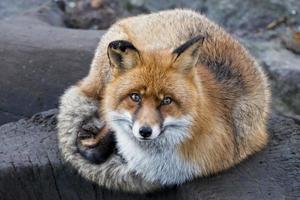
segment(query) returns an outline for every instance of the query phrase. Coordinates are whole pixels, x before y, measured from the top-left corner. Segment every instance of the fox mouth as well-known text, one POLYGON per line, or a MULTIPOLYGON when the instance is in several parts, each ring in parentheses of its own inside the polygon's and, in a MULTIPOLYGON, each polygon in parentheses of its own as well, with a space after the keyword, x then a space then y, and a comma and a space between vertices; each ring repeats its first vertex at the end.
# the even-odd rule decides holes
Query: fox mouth
POLYGON ((109 117, 108 121, 113 129, 116 129, 122 132, 126 132, 130 137, 134 138, 138 141, 145 142, 149 142, 154 140, 158 138, 162 138, 169 139, 175 142, 181 140, 180 138, 185 138, 188 134, 189 125, 191 124, 191 119, 188 115, 180 118, 174 118, 170 117, 165 119, 161 125, 152 126, 152 135, 144 137, 137 132, 141 126, 138 121, 134 121, 129 113, 122 113, 114 111, 109 113, 109 117))
POLYGON ((140 141, 151 141, 155 139, 157 138, 152 139, 146 138, 136 138, 140 141))
POLYGON ((187 132, 188 131, 186 126, 183 126, 179 124, 165 124, 165 125, 161 127, 159 134, 155 137, 153 138, 149 138, 139 137, 134 135, 132 127, 133 127, 132 124, 128 124, 128 127, 130 127, 130 133, 133 137, 139 141, 144 142, 158 140, 156 139, 162 138, 165 134, 169 134, 169 135, 175 132, 179 131, 183 132, 187 132))

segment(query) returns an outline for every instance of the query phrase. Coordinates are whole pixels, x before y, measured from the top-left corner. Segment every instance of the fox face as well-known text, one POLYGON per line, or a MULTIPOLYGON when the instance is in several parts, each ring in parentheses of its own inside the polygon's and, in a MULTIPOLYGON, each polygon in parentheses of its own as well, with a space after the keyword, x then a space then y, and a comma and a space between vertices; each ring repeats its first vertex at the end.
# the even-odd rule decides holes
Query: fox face
POLYGON ((195 109, 198 103, 199 91, 199 81, 196 75, 195 67, 197 63, 199 55, 199 47, 202 43, 204 38, 201 36, 193 38, 174 50, 148 51, 139 50, 131 43, 127 41, 114 41, 109 44, 108 49, 108 55, 110 62, 112 73, 111 81, 107 84, 104 97, 103 107, 107 122, 110 126, 118 132, 123 132, 133 136, 140 141, 151 140, 158 138, 176 138, 178 142, 187 136, 189 127, 192 121, 195 109), (173 137, 176 133, 180 136, 173 137))

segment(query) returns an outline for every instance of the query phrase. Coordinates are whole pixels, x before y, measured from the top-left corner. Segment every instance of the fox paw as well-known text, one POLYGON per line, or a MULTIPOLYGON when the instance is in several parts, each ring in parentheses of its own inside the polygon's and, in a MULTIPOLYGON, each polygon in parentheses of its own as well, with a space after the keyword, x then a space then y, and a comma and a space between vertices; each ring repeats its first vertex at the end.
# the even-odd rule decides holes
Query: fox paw
POLYGON ((113 132, 107 129, 104 124, 100 124, 102 123, 97 119, 93 119, 86 122, 83 126, 82 124, 81 130, 78 134, 77 139, 77 149, 78 151, 84 158, 92 163, 96 164, 100 164, 106 161, 111 154, 115 151, 115 148, 116 144, 113 132))

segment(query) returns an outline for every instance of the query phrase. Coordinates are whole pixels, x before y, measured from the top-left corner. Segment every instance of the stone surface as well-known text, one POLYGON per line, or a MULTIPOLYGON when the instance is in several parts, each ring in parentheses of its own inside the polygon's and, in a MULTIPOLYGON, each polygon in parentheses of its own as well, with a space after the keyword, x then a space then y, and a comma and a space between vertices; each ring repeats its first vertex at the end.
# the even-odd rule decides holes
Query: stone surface
POLYGON ((286 34, 284 34, 282 41, 286 48, 292 51, 297 54, 300 54, 300 27, 297 28, 299 29, 291 29, 287 30, 286 34))
POLYGON ((26 200, 42 200, 49 199, 53 200, 100 199, 178 199, 192 200, 201 199, 269 199, 275 200, 288 199, 295 200, 300 198, 300 121, 279 116, 273 115, 269 123, 270 141, 266 149, 260 152, 233 168, 217 175, 204 178, 200 178, 177 187, 159 192, 143 195, 128 194, 120 192, 109 191, 83 179, 74 171, 68 166, 62 163, 58 151, 56 133, 55 127, 57 110, 49 110, 49 111, 37 114, 29 119, 23 119, 17 122, 6 124, 0 127, 0 155, 1 159, 0 166, 0 200, 7 200, 19 199, 26 200))
POLYGON ((0 3, 0 19, 1 19, 13 16, 18 15, 23 12, 27 11, 27 10, 36 8, 40 6, 46 2, 49 2, 49 0, 1 0, 0 3))
POLYGON ((101 31, 67 29, 62 27, 62 14, 54 5, 50 3, 34 11, 0 21, 0 86, 0 124, 33 115, 34 113, 56 107, 58 103, 58 98, 68 86, 75 83, 86 75, 89 69, 94 50, 103 32, 101 31))

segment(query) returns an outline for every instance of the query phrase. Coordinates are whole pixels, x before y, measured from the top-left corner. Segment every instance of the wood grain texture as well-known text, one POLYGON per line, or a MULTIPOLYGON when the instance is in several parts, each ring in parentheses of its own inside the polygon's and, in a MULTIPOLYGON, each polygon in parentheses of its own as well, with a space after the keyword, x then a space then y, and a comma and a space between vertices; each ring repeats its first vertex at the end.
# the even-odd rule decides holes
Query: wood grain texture
POLYGON ((186 200, 209 199, 300 199, 300 122, 294 119, 273 115, 269 122, 270 142, 266 149, 231 169, 218 175, 198 179, 180 186, 155 193, 143 195, 128 194, 114 191, 109 191, 83 179, 69 166, 63 163, 58 152, 56 133, 55 127, 57 110, 53 109, 36 115, 29 119, 23 119, 17 122, 6 124, 0 127, 0 200, 16 200, 20 199, 25 200, 76 200, 87 199, 91 200, 102 199, 182 199, 186 200))

